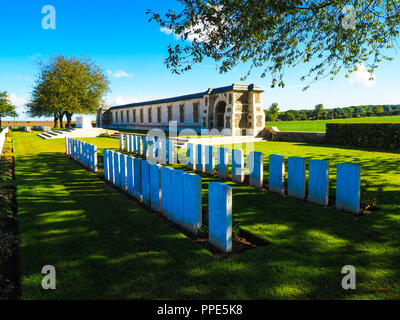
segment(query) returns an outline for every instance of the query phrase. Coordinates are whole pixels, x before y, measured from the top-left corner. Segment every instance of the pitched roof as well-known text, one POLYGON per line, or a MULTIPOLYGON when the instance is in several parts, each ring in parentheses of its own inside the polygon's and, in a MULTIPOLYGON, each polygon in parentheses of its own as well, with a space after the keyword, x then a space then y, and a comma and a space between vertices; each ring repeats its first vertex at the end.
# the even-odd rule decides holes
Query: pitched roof
POLYGON ((223 87, 215 88, 210 88, 206 91, 198 93, 191 94, 179 96, 174 97, 148 101, 115 106, 108 109, 118 109, 143 106, 174 102, 179 101, 185 100, 198 99, 202 98, 206 95, 221 93, 232 91, 257 91, 262 92, 263 90, 254 84, 246 85, 248 84, 231 84, 233 85, 223 87))

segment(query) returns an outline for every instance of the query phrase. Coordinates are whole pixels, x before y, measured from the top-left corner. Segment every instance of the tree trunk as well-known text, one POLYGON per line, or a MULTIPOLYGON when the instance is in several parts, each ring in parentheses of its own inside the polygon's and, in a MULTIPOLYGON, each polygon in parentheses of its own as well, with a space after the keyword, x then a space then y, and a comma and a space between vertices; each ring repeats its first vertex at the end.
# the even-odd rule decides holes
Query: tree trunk
POLYGON ((63 129, 63 119, 64 113, 61 113, 59 116, 60 128, 63 129))
POLYGON ((67 112, 65 113, 67 120, 66 128, 67 126, 67 128, 71 128, 71 123, 72 115, 74 114, 67 112))
POLYGON ((54 117, 54 128, 57 128, 58 118, 55 114, 54 117))
POLYGON ((1 117, 0 118, 0 130, 2 128, 2 124, 1 117))

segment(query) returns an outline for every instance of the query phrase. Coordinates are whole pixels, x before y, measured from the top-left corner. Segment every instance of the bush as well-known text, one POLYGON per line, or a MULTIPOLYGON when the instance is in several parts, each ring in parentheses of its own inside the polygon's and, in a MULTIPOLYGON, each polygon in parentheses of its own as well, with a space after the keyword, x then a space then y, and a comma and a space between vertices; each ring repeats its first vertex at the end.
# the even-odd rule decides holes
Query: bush
POLYGON ((400 148, 400 123, 326 123, 326 131, 325 142, 332 144, 347 145, 361 147, 376 147, 388 149, 396 149, 400 148))

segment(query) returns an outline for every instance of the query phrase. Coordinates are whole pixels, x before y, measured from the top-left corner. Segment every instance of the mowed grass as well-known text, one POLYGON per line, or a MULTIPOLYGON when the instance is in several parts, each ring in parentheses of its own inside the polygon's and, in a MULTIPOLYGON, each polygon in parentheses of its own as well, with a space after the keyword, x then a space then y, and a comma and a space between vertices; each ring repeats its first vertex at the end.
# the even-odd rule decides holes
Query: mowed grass
MULTIPOLYGON (((265 142, 256 144, 255 148, 267 154, 276 153, 331 160, 332 171, 335 163, 345 161, 362 163, 363 185, 369 184, 367 195, 377 197, 379 209, 368 215, 360 217, 229 182, 233 189, 233 222, 235 230, 240 227, 270 242, 268 246, 257 248, 224 260, 220 260, 185 236, 164 224, 162 220, 148 212, 101 181, 96 173, 90 173, 63 155, 64 140, 42 140, 33 134, 13 133, 15 142, 17 189, 21 246, 22 299, 104 299, 160 299, 378 299, 395 299, 400 297, 400 277, 398 265, 400 258, 399 234, 400 230, 399 205, 400 182, 397 177, 400 161, 400 154, 363 149, 355 150, 338 147, 327 147, 297 143, 265 142), (57 289, 53 291, 41 290, 41 267, 46 264, 55 265, 57 272, 57 289), (344 265, 354 265, 357 272, 357 290, 343 290, 341 286, 342 277, 341 270, 344 265)), ((88 138, 83 140, 96 144, 101 148, 118 148, 118 140, 107 138, 88 138)), ((207 184, 217 179, 203 175, 203 207, 207 207, 207 184)), ((268 163, 265 156, 265 169, 268 163)))
POLYGON ((281 131, 292 131, 315 132, 326 132, 326 123, 383 123, 400 122, 400 116, 383 116, 381 117, 369 117, 357 118, 341 119, 319 120, 293 121, 284 121, 266 122, 266 126, 271 127, 277 127, 281 131))

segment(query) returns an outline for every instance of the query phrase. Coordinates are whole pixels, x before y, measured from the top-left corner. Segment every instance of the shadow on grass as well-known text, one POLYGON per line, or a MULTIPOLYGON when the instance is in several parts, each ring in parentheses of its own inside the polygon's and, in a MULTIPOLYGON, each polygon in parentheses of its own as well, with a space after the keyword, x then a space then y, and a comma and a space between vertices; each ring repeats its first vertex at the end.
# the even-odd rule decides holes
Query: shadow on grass
MULTIPOLYGON (((96 174, 88 172, 61 154, 49 152, 27 156, 17 155, 16 167, 21 245, 22 299, 155 299, 270 299, 319 298, 323 299, 366 298, 393 298, 399 295, 399 218, 390 209, 392 202, 379 213, 361 218, 229 182, 234 189, 233 220, 235 224, 271 242, 271 246, 261 247, 219 262, 208 252, 175 230, 165 225, 160 219, 139 207, 101 181, 96 174), (341 289, 341 268, 348 264, 355 265, 357 272, 357 290, 351 292, 341 289), (57 272, 57 289, 53 291, 41 290, 41 267, 48 264, 55 265, 57 272)), ((207 201, 207 184, 212 178, 203 178, 203 203, 207 201)))

